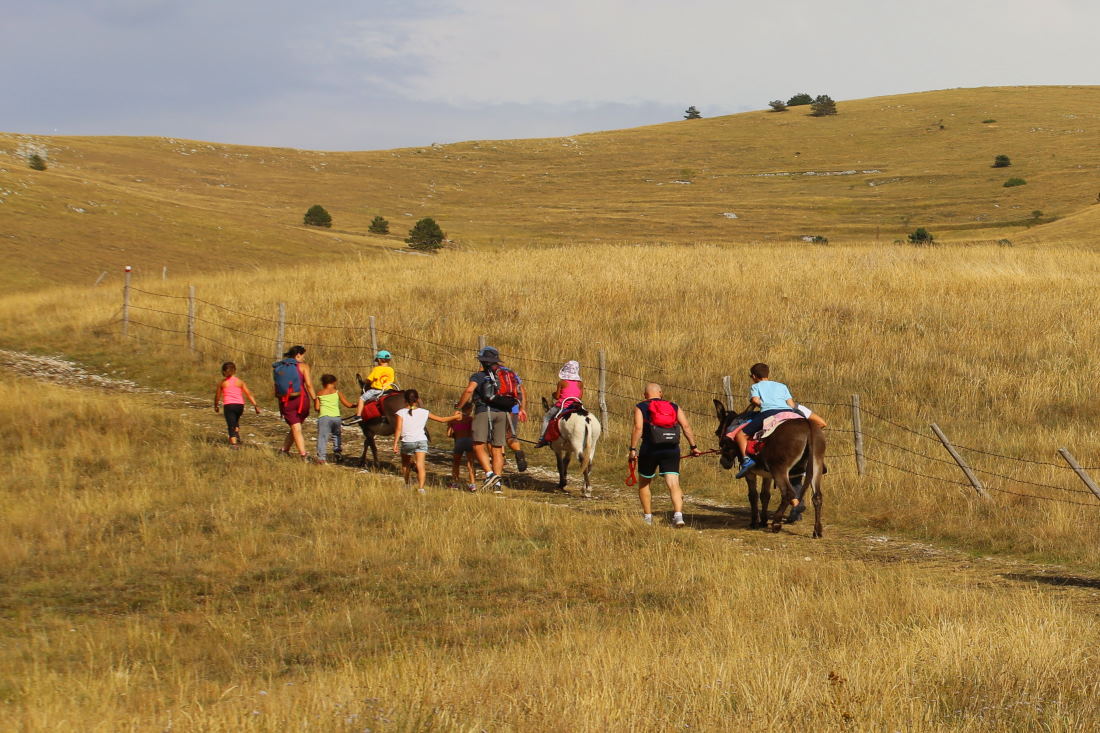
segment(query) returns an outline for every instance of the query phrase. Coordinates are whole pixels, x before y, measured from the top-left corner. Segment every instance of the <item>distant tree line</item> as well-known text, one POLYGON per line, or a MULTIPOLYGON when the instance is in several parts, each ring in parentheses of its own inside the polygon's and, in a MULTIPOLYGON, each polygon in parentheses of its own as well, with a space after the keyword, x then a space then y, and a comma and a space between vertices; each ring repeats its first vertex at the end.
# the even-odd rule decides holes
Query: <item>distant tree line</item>
POLYGON ((824 116, 837 114, 836 103, 829 95, 823 94, 813 97, 807 93, 803 92, 794 95, 785 102, 781 99, 774 100, 768 103, 773 112, 784 112, 790 107, 810 105, 811 116, 824 116))
MULTIPOLYGON (((437 250, 443 246, 446 236, 436 221, 430 217, 425 217, 416 222, 405 241, 413 249, 430 252, 437 250)), ((303 218, 303 225, 331 228, 333 219, 327 210, 318 203, 308 208, 303 218)), ((367 228, 371 234, 389 234, 389 223, 383 216, 375 215, 367 228)))

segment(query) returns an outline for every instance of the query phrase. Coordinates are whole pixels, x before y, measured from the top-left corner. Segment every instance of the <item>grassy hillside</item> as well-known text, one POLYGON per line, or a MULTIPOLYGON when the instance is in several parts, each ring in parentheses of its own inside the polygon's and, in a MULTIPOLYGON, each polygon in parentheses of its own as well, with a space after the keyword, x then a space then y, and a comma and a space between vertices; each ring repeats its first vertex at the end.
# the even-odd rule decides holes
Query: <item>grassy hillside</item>
POLYGON ((8 264, 0 284, 21 289, 58 281, 92 282, 105 269, 115 278, 123 263, 157 275, 166 264, 171 276, 231 267, 281 265, 326 257, 376 261, 386 246, 401 246, 400 237, 374 238, 365 233, 372 216, 385 215, 400 236, 421 216, 434 216, 460 245, 484 247, 597 241, 696 242, 797 241, 800 236, 821 235, 835 241, 892 241, 923 225, 943 240, 1015 239, 1096 243, 1094 216, 1081 216, 1097 199, 1100 164, 1100 87, 1030 87, 951 90, 841 102, 838 116, 817 119, 797 107, 783 113, 759 112, 555 139, 474 142, 375 152, 331 153, 221 145, 168 139, 47 137, 0 134, 0 232, 8 264), (335 217, 334 231, 302 228, 301 215, 313 202, 325 205, 335 217), (37 173, 25 167, 24 153, 38 147, 48 152, 50 170, 37 173), (1011 156, 1011 168, 991 168, 998 154, 1011 156), (1004 189, 1008 177, 1025 178, 1027 185, 1004 189))
POLYGON ((0 479, 0 728, 27 731, 201 730, 206 731, 519 730, 532 731, 818 729, 940 731, 1093 729, 1097 722, 1095 601, 1084 588, 1060 591, 926 558, 860 558, 836 542, 778 542, 772 534, 734 539, 719 531, 671 530, 527 502, 435 490, 422 497, 385 478, 302 465, 253 449, 231 453, 187 415, 145 395, 99 393, 9 378, 0 383, 0 400, 35 409, 0 413, 0 427, 10 439, 0 479))

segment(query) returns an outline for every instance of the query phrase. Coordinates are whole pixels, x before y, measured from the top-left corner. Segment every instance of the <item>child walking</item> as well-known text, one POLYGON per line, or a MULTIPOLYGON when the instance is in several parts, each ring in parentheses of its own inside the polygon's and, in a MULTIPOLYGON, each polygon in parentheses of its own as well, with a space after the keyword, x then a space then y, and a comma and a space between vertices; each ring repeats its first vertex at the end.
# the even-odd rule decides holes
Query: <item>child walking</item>
POLYGON ((333 374, 323 374, 321 378, 322 388, 315 396, 315 409, 319 412, 318 423, 317 454, 318 463, 325 464, 329 436, 333 438, 333 453, 338 464, 342 456, 342 443, 340 406, 354 408, 355 404, 348 401, 336 387, 337 379, 333 374))
POLYGON ((397 421, 394 438, 393 451, 401 454, 403 474, 407 486, 410 482, 411 467, 415 462, 419 492, 425 492, 426 471, 425 462, 428 445, 428 438, 425 429, 428 420, 447 424, 459 421, 463 415, 457 411, 449 417, 438 417, 419 405, 419 395, 417 389, 404 390, 406 406, 396 412, 397 421))
POLYGON ((246 397, 253 406, 256 414, 260 414, 260 410, 252 394, 245 383, 236 376, 236 366, 234 362, 225 362, 222 366, 221 370, 223 377, 216 389, 214 397, 214 411, 218 413, 221 405, 227 426, 230 447, 236 447, 240 445, 239 423, 244 411, 244 401, 246 397))
POLYGON ((476 479, 474 465, 472 424, 473 420, 472 413, 473 407, 472 403, 468 403, 461 409, 461 418, 448 427, 448 435, 454 439, 451 488, 459 488, 461 484, 459 479, 461 466, 464 458, 467 468, 468 478, 467 489, 472 492, 476 492, 476 479))

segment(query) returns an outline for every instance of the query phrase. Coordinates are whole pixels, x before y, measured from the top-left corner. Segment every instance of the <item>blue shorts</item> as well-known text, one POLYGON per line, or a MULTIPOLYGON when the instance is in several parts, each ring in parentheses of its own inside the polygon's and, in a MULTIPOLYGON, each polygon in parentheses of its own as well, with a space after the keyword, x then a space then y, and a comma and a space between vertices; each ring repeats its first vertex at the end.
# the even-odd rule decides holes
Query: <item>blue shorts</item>
POLYGON ((400 451, 402 455, 411 455, 415 453, 428 453, 428 441, 401 442, 400 447, 400 451))

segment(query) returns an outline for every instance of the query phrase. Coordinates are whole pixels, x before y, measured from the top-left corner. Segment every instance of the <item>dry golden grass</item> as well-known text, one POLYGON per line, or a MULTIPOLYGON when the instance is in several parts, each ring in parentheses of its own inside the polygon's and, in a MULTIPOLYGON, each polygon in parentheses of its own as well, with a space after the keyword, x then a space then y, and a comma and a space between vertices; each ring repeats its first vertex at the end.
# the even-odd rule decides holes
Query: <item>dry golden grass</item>
MULTIPOLYGON (((1087 467, 1100 465, 1094 375, 1100 369, 1097 326, 1091 312, 1100 255, 1077 249, 854 247, 639 247, 604 245, 527 252, 504 269, 490 268, 478 254, 453 252, 434 257, 396 256, 403 282, 392 292, 377 287, 360 267, 343 263, 250 275, 226 273, 196 280, 199 296, 237 310, 274 316, 278 300, 287 299, 291 322, 358 327, 355 331, 288 325, 287 343, 306 343, 315 368, 336 373, 347 392, 369 361, 368 315, 377 315, 381 333, 381 345, 394 351, 402 383, 418 387, 436 410, 447 410, 472 369, 477 334, 486 333, 524 377, 534 397, 548 392, 561 360, 579 358, 591 391, 598 348, 608 351, 611 420, 596 466, 603 483, 620 484, 626 420, 646 378, 670 383, 668 394, 689 409, 704 446, 712 445, 711 399, 720 394, 721 375, 732 374, 738 396, 747 388, 747 366, 767 360, 803 402, 842 403, 858 392, 867 411, 869 477, 854 477, 847 407, 827 404, 817 407, 831 422, 827 522, 948 540, 976 552, 1018 554, 1063 562, 1094 564, 1100 560, 1097 502, 1065 467, 1025 464, 967 451, 972 466, 1012 478, 981 474, 995 497, 990 506, 979 501, 926 427, 936 420, 957 443, 1006 455, 1059 463, 1055 448, 1067 445, 1087 467), (870 413, 910 427, 923 435, 908 433, 870 413), (747 306, 751 292, 762 292, 757 307, 747 306), (663 297, 665 288, 677 288, 682 298, 663 297)), ((55 350, 158 387, 207 395, 221 360, 234 358, 261 398, 267 397, 275 326, 198 304, 199 328, 203 359, 191 361, 184 336, 135 324, 183 329, 183 319, 138 308, 185 311, 185 302, 135 294, 131 340, 118 337, 119 293, 84 288, 0 300, 0 316, 9 326, 0 340, 7 347, 55 350)), ((684 467, 689 494, 726 503, 742 503, 743 487, 706 457, 684 467)))
POLYGON ((829 555, 827 540, 770 552, 714 534, 645 528, 622 516, 597 517, 550 506, 439 492, 417 497, 393 480, 296 464, 255 449, 232 453, 152 396, 79 391, 14 378, 0 383, 0 398, 21 408, 0 413, 7 446, 0 506, 0 564, 5 580, 0 598, 0 726, 7 730, 460 730, 755 729, 1080 730, 1096 727, 1096 650, 1100 642, 1091 607, 1043 591, 922 564, 883 565, 829 555))
POLYGON ((836 118, 810 118, 802 107, 783 113, 759 112, 554 139, 474 142, 377 152, 326 153, 147 138, 34 137, 0 133, 0 215, 10 251, 34 257, 9 256, 0 284, 19 289, 59 282, 91 283, 106 269, 113 284, 125 263, 156 276, 166 264, 171 278, 230 267, 266 266, 329 258, 375 258, 379 246, 397 246, 415 219, 432 215, 461 245, 487 248, 602 241, 669 242, 787 241, 818 234, 835 241, 892 241, 924 225, 944 241, 990 241, 1002 238, 1097 244, 1095 217, 1079 215, 1097 201, 1096 169, 1100 162, 1100 86, 959 89, 841 102, 836 118), (333 213, 336 231, 318 231, 300 226, 304 211, 319 202, 333 213), (47 148, 50 170, 33 172, 16 153, 32 143, 47 148), (367 236, 370 218, 380 214, 391 220, 395 237, 367 236), (1011 169, 990 167, 998 153, 1012 157, 1011 169), (1024 177, 1028 185, 1004 189, 1007 177, 1024 177), (1034 226, 1034 210, 1040 211, 1055 224, 1034 226))

